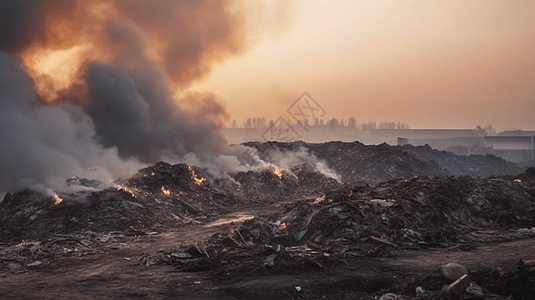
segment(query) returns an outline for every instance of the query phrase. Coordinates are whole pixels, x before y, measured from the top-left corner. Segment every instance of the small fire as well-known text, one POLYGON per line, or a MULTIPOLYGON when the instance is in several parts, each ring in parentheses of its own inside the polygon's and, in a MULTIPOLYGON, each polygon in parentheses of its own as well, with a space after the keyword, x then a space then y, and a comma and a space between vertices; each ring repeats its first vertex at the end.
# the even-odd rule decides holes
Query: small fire
POLYGON ((353 195, 353 191, 351 190, 348 196, 349 197, 351 197, 353 195))
POLYGON ((31 242, 27 242, 24 240, 22 240, 21 243, 17 244, 16 247, 21 247, 28 246, 32 244, 31 242))
POLYGON ((278 179, 282 179, 282 174, 283 176, 282 171, 282 169, 276 168, 274 171, 274 173, 280 178, 278 179))
POLYGON ((119 185, 117 185, 117 190, 119 191, 123 191, 128 193, 134 198, 136 198, 135 194, 125 186, 119 185))
POLYGON ((162 185, 161 190, 166 196, 169 196, 171 193, 171 191, 167 189, 165 189, 164 185, 163 187, 162 185))
POLYGON ((522 180, 520 179, 516 179, 513 181, 518 182, 522 182, 522 180))
POLYGON ((206 182, 206 178, 200 177, 199 179, 194 173, 193 171, 192 173, 192 179, 193 179, 195 184, 200 186, 205 180, 206 182))
POLYGON ((199 178, 191 168, 192 167, 188 166, 188 169, 191 173, 191 177, 196 185, 201 186, 206 179, 207 178, 200 177, 199 178))
POLYGON ((281 223, 278 227, 279 230, 282 230, 286 228, 287 226, 287 224, 285 223, 281 223))
POLYGON ((64 200, 56 194, 54 195, 55 201, 55 205, 61 204, 60 203, 64 200))

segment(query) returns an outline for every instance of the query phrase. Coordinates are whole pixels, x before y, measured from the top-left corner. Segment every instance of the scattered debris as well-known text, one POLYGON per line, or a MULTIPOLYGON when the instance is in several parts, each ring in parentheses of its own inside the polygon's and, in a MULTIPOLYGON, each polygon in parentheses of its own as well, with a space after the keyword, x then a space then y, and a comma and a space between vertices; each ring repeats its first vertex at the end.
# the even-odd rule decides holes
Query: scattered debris
MULTIPOLYGON (((183 164, 172 165, 162 162, 141 170, 131 178, 110 185, 74 177, 67 180, 68 184, 88 187, 87 191, 70 194, 60 193, 52 197, 44 197, 28 190, 6 195, 0 206, 0 271, 43 269, 61 257, 75 257, 104 253, 131 245, 139 238, 159 238, 168 231, 185 225, 211 222, 223 213, 245 207, 263 208, 267 213, 244 219, 243 224, 229 224, 228 230, 189 244, 178 241, 179 247, 152 252, 143 250, 135 254, 124 254, 119 258, 137 268, 156 268, 160 265, 172 265, 181 271, 207 271, 215 276, 230 276, 237 273, 257 275, 287 273, 297 270, 325 269, 343 264, 350 260, 372 257, 395 257, 400 251, 430 249, 470 250, 480 244, 535 236, 533 217, 535 213, 535 167, 521 173, 515 165, 492 156, 462 157, 424 147, 365 146, 359 143, 341 143, 309 144, 296 143, 271 143, 284 152, 303 147, 327 163, 342 179, 342 183, 316 172, 313 166, 303 164, 288 170, 279 169, 231 174, 231 180, 226 181, 206 175, 204 170, 183 164)), ((535 261, 519 261, 515 272, 505 272, 500 269, 467 271, 463 266, 451 263, 442 267, 440 272, 422 282, 406 283, 403 288, 374 289, 376 299, 501 299, 526 300, 535 298, 535 261)), ((295 296, 308 297, 309 287, 300 283, 288 287, 295 296)))
POLYGON ((449 263, 441 267, 440 271, 443 276, 447 279, 453 282, 457 280, 461 277, 467 274, 467 271, 465 267, 459 264, 455 263, 449 263))

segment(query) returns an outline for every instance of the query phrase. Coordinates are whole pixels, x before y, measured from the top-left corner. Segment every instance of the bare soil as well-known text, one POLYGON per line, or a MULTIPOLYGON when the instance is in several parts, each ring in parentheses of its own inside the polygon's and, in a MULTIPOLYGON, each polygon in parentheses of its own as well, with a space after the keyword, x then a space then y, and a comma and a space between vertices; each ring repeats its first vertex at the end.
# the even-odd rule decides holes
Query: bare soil
MULTIPOLYGON (((0 272, 0 294, 2 299, 376 299, 387 291, 411 289, 437 276, 439 267, 450 262, 460 263, 471 271, 500 267, 505 272, 513 272, 517 261, 535 259, 535 238, 478 245, 469 251, 450 248, 429 249, 415 251, 403 250, 396 253, 395 257, 356 257, 346 259, 339 264, 316 268, 304 269, 283 273, 242 273, 220 274, 208 271, 198 272, 179 272, 176 266, 168 264, 148 266, 139 263, 139 258, 146 253, 155 253, 175 248, 182 243, 191 243, 202 240, 215 233, 230 229, 231 222, 245 219, 257 213, 257 209, 230 213, 216 221, 186 225, 174 231, 159 234, 124 238, 122 243, 111 245, 102 244, 99 253, 83 256, 59 257, 44 265, 32 267, 14 262, 8 263, 9 268, 0 272)), ((17 246, 9 244, 0 246, 4 250, 17 246)))

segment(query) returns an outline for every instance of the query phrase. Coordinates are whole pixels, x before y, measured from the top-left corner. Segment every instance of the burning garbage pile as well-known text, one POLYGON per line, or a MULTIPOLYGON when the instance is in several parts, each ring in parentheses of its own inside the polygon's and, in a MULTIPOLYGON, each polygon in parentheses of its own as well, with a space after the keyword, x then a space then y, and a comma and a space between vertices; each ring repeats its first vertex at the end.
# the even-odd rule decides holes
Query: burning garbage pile
MULTIPOLYGON (((16 239, 35 239, 54 234, 66 234, 71 232, 88 230, 96 232, 127 231, 133 228, 140 231, 169 230, 179 224, 193 222, 194 219, 205 219, 214 212, 218 194, 205 184, 205 179, 195 173, 194 169, 185 164, 173 165, 158 162, 156 165, 141 170, 134 176, 126 181, 101 190, 55 195, 52 199, 28 190, 13 194, 8 194, 0 204, 1 239, 5 241, 16 239)), ((71 177, 68 182, 101 187, 105 184, 71 177)), ((219 195, 222 200, 224 196, 219 195)))
POLYGON ((365 145, 357 141, 352 143, 340 142, 332 142, 317 144, 311 144, 302 142, 282 143, 276 142, 260 143, 252 142, 244 144, 259 150, 265 149, 267 145, 284 153, 290 153, 301 148, 305 149, 316 157, 326 162, 328 166, 341 176, 341 181, 352 184, 366 183, 373 184, 394 179, 418 176, 457 176, 486 177, 502 175, 512 175, 520 173, 526 170, 513 163, 490 155, 484 155, 460 156, 450 152, 435 150, 428 146, 418 146, 406 145, 402 147, 398 146, 390 146, 386 144, 376 145, 365 145))
POLYGON ((273 203, 298 199, 302 199, 308 197, 315 197, 322 194, 326 190, 342 186, 342 184, 332 178, 328 178, 323 175, 313 171, 310 166, 304 165, 300 165, 288 170, 277 169, 272 170, 240 172, 233 176, 233 179, 241 185, 227 192, 237 198, 239 205, 264 205, 268 203, 273 203))
MULTIPOLYGON (((296 165, 288 169, 273 166, 267 169, 231 174, 229 179, 212 178, 207 170, 183 164, 172 165, 162 162, 140 170, 131 178, 108 184, 75 177, 68 179, 68 185, 86 187, 84 191, 43 196, 28 190, 7 195, 0 205, 0 244, 10 245, 0 249, 3 256, 28 268, 40 268, 52 263, 59 257, 92 255, 120 248, 133 240, 167 231, 182 230, 187 223, 203 226, 204 221, 213 220, 227 212, 253 207, 269 212, 258 215, 239 226, 231 224, 227 231, 196 238, 196 242, 176 241, 176 248, 142 253, 130 263, 146 267, 162 264, 174 265, 181 271, 207 271, 216 276, 224 274, 290 274, 296 271, 330 269, 350 261, 380 257, 397 257, 401 252, 431 249, 470 250, 484 243, 535 237, 535 167, 520 174, 482 178, 425 175, 436 171, 443 175, 444 170, 405 155, 400 157, 397 148, 383 145, 379 147, 385 151, 384 172, 374 177, 350 164, 337 166, 342 178, 361 178, 353 184, 343 183, 319 173, 311 164, 296 165), (375 183, 382 176, 403 176, 387 165, 404 161, 419 165, 408 171, 411 176, 375 183)), ((524 268, 489 281, 490 272, 469 273, 471 282, 461 281, 461 295, 470 287, 478 294, 477 286, 499 295, 513 291, 512 286, 529 286, 533 280, 531 261, 524 268), (492 284, 506 286, 492 290, 492 284)), ((392 285, 381 290, 384 295, 398 299, 441 299, 450 294, 440 286, 455 284, 441 277, 421 279, 422 293, 407 292, 407 284, 403 287, 392 285)), ((344 150, 339 143, 326 143, 325 149, 342 149, 331 154, 336 162, 344 150)), ((355 161, 374 160, 373 156, 359 155, 356 150, 351 155, 355 161)), ((0 269, 9 269, 7 262, 1 262, 0 269)))
POLYGON ((189 223, 217 216, 220 208, 231 207, 262 206, 274 202, 304 197, 306 195, 319 195, 327 188, 339 187, 340 183, 308 170, 305 166, 295 169, 293 173, 280 170, 278 174, 269 170, 254 172, 241 172, 233 176, 234 183, 209 181, 203 175, 201 169, 183 164, 172 165, 164 162, 160 162, 152 166, 142 169, 135 175, 127 180, 107 185, 93 180, 82 179, 74 177, 66 181, 71 186, 83 186, 91 189, 74 193, 64 193, 56 194, 52 197, 44 196, 29 190, 7 195, 0 205, 1 241, 41 238, 51 234, 66 234, 71 232, 89 230, 97 232, 124 231, 133 228, 146 232, 172 230, 178 224, 189 223))
POLYGON ((244 222, 243 226, 232 228, 231 233, 217 235, 201 246, 183 247, 168 254, 167 261, 175 263, 183 270, 209 269, 224 272, 235 270, 242 272, 276 272, 309 266, 319 267, 349 257, 374 256, 391 256, 401 249, 422 249, 434 247, 451 247, 467 251, 479 243, 535 236, 533 218, 535 214, 535 169, 530 169, 524 173, 517 176, 496 177, 487 179, 428 177, 416 177, 409 179, 388 181, 374 186, 345 187, 339 190, 325 193, 322 197, 288 204, 283 213, 256 217, 244 222))

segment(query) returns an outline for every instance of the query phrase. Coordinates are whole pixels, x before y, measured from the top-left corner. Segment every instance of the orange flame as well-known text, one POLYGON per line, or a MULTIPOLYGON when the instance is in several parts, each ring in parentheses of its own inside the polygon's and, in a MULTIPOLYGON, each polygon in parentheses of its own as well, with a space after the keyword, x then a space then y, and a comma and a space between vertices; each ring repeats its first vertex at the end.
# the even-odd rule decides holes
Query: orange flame
POLYGON ((83 86, 83 81, 76 75, 84 61, 83 54, 91 47, 87 45, 77 45, 70 48, 57 50, 37 49, 32 49, 21 54, 25 67, 29 75, 34 79, 36 93, 48 102, 52 102, 58 99, 62 93, 72 90, 74 86, 83 86))
POLYGON ((191 173, 191 177, 196 185, 201 186, 206 180, 206 178, 200 177, 199 178, 191 168, 191 166, 188 166, 188 169, 191 173))
POLYGON ((276 168, 274 171, 274 173, 280 178, 278 179, 282 179, 282 174, 283 176, 282 171, 282 169, 276 168))
POLYGON ((32 244, 31 242, 28 242, 24 240, 22 240, 21 243, 17 244, 16 247, 21 247, 28 246, 32 244))
POLYGON ((55 201, 55 205, 61 204, 60 203, 64 200, 57 195, 57 194, 54 195, 55 201))
POLYGON ((113 12, 111 5, 99 0, 90 1, 75 1, 59 4, 53 1, 47 2, 41 7, 43 20, 40 35, 32 37, 23 49, 19 50, 17 54, 22 60, 24 68, 34 81, 36 93, 48 102, 56 101, 64 93, 75 93, 75 88, 84 88, 84 83, 81 77, 80 70, 84 63, 91 60, 106 62, 110 61, 110 56, 97 45, 98 41, 99 30, 113 12), (108 12, 104 14, 105 6, 108 8, 108 12))
POLYGON ((518 182, 522 182, 522 180, 520 179, 516 179, 513 181, 518 182))
POLYGON ((130 197, 136 198, 135 194, 125 186, 119 185, 117 185, 117 190, 119 191, 123 191, 128 193, 132 196, 130 197))
POLYGON ((205 180, 206 182, 206 178, 200 177, 201 178, 197 177, 197 176, 194 172, 193 170, 192 173, 192 179, 193 179, 195 184, 200 186, 202 185, 205 180))
POLYGON ((165 189, 164 185, 163 187, 162 185, 161 190, 166 196, 169 196, 171 193, 171 191, 167 189, 165 189))

